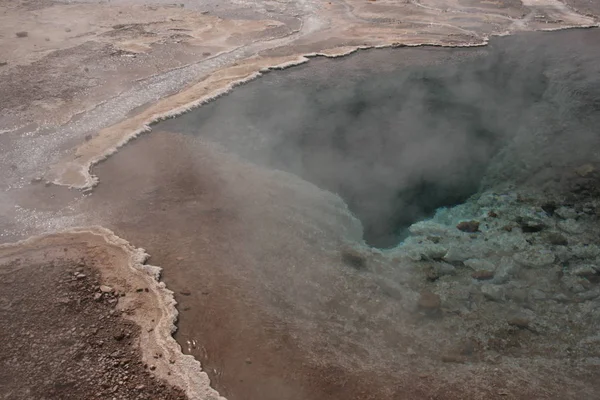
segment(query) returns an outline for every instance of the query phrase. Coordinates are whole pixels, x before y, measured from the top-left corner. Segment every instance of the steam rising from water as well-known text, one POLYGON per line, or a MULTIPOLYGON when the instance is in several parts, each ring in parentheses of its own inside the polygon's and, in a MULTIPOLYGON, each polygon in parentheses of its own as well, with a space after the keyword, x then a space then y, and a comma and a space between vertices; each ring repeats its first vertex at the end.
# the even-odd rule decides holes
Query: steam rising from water
POLYGON ((588 152, 591 127, 598 126, 598 99, 600 95, 600 51, 586 43, 600 38, 597 30, 556 34, 532 34, 494 40, 488 48, 468 50, 406 49, 375 53, 368 52, 340 61, 327 61, 317 68, 319 61, 282 73, 276 72, 235 90, 229 95, 184 116, 158 124, 157 128, 201 135, 254 162, 294 173, 325 189, 338 193, 364 224, 366 242, 377 247, 395 246, 402 239, 409 225, 431 214, 439 207, 460 203, 478 190, 487 167, 500 148, 516 137, 528 152, 505 158, 504 178, 521 173, 519 169, 553 160, 557 155, 542 157, 526 145, 541 135, 565 146, 576 146, 575 152, 588 152), (448 57, 444 63, 424 63, 434 53, 448 57), (372 64, 361 65, 365 58, 372 58, 372 64))

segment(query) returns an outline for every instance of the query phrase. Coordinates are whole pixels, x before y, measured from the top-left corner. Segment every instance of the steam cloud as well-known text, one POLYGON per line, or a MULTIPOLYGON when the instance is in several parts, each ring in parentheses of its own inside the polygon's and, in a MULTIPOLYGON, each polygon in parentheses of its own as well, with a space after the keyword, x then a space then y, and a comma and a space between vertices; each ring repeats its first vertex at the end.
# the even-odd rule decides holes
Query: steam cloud
POLYGON ((591 156, 591 143, 598 141, 593 126, 600 126, 600 49, 589 50, 600 38, 599 30, 591 30, 585 33, 535 34, 495 39, 488 48, 467 50, 411 49, 366 52, 341 60, 318 60, 285 72, 275 72, 236 90, 229 95, 181 117, 160 123, 156 128, 202 135, 253 162, 295 173, 323 188, 339 194, 364 224, 366 242, 379 248, 397 245, 410 224, 431 214, 436 208, 460 203, 477 191, 492 159, 496 156, 496 176, 506 179, 516 179, 550 161, 572 163, 574 153, 580 160, 591 156), (510 153, 497 155, 499 150, 506 145, 513 146, 510 153), (365 58, 373 59, 363 67, 365 58))

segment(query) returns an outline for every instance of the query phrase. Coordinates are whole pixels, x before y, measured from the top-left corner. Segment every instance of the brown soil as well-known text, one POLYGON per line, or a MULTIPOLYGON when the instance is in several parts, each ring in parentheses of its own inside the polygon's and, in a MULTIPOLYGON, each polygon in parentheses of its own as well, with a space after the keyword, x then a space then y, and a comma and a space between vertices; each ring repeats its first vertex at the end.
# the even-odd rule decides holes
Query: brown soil
POLYGON ((153 376, 149 370, 155 367, 143 364, 138 346, 139 326, 123 319, 115 308, 122 294, 113 292, 103 293, 100 289, 101 282, 98 270, 88 263, 75 264, 69 261, 56 261, 33 265, 24 260, 18 259, 0 266, 0 340, 3 344, 0 348, 0 397, 6 399, 159 399, 171 400, 186 399, 183 390, 169 386, 153 376))

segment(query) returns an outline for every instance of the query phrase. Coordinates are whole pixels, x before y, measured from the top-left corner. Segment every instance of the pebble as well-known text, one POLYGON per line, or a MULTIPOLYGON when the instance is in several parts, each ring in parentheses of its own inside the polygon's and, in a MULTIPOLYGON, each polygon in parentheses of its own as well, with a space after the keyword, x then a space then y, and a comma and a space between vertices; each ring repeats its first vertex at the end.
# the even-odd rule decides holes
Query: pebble
POLYGON ((491 262, 486 260, 478 259, 469 259, 465 261, 464 260, 464 265, 475 270, 487 270, 492 271, 495 269, 495 265, 491 262))
POLYGON ((578 214, 577 213, 573 208, 565 207, 559 207, 555 212, 555 214, 559 217, 563 219, 573 219, 577 218, 578 214))
POLYGON ((483 284, 480 289, 485 298, 492 301, 499 302, 504 301, 505 297, 505 292, 502 286, 498 285, 488 284, 483 284))
POLYGON ((559 233, 553 232, 546 234, 545 239, 551 244, 557 246, 564 246, 568 245, 568 241, 564 236, 559 233))
POLYGON ((476 279, 477 280, 490 280, 495 277, 494 276, 494 271, 484 270, 480 270, 476 271, 471 274, 472 278, 476 279))
POLYGON ((542 231, 545 227, 545 225, 542 221, 527 217, 519 218, 518 222, 521 229, 523 233, 534 233, 542 231))
POLYGON ((428 311, 432 311, 439 310, 441 306, 441 300, 440 296, 432 292, 428 291, 422 291, 420 295, 418 302, 418 307, 423 310, 428 311))
POLYGON ((104 293, 109 293, 113 292, 113 288, 109 286, 103 285, 102 284, 99 288, 100 291, 104 293))
POLYGON ((523 329, 528 329, 530 325, 531 321, 529 318, 521 316, 517 316, 515 317, 509 318, 507 322, 510 326, 512 326, 523 329))
POLYGON ((503 284, 508 282, 516 270, 517 268, 513 259, 509 257, 503 257, 500 261, 494 275, 493 279, 493 283, 498 284, 503 284))
POLYGON ((531 299, 536 300, 545 300, 547 297, 547 295, 542 291, 538 289, 534 289, 530 291, 529 296, 531 299))
POLYGON ((580 266, 574 267, 571 271, 572 274, 577 276, 589 278, 594 277, 600 275, 600 269, 597 267, 593 265, 582 265, 580 266))
POLYGON ((573 219, 566 219, 568 220, 560 221, 556 224, 560 229, 568 233, 575 234, 580 234, 584 232, 584 230, 583 226, 573 219))
POLYGON ((464 221, 457 224, 456 228, 461 231, 463 232, 472 233, 478 232, 479 230, 480 223, 477 221, 471 220, 473 221, 464 221))
POLYGON ((447 261, 448 262, 463 262, 469 259, 470 257, 468 253, 464 251, 464 249, 460 247, 456 246, 451 246, 446 254, 444 255, 443 260, 447 261))
POLYGON ((525 267, 532 268, 539 268, 551 265, 555 260, 555 255, 551 251, 544 248, 534 247, 526 251, 517 253, 513 255, 513 259, 519 264, 525 267))

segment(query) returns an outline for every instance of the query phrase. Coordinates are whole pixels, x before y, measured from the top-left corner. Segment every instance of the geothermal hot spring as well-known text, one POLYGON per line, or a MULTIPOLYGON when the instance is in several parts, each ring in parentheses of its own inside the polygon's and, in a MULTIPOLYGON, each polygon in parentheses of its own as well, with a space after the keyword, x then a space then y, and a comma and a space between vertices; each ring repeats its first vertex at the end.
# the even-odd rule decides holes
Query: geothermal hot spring
MULTIPOLYGON (((594 59, 596 55, 584 55, 581 49, 556 49, 552 40, 568 33, 494 40, 490 46, 482 49, 456 50, 429 49, 362 52, 348 61, 323 60, 284 72, 275 72, 235 90, 225 97, 175 119, 158 124, 155 129, 188 133, 216 143, 254 163, 293 173, 318 186, 341 196, 362 223, 365 243, 378 248, 392 248, 406 237, 408 227, 413 223, 432 216, 436 209, 460 204, 478 191, 487 167, 501 148, 514 136, 542 134, 563 129, 588 131, 596 122, 580 120, 580 107, 594 107, 592 99, 597 69, 573 72, 574 64, 594 59), (557 126, 557 111, 564 116, 557 126)), ((597 53, 590 38, 587 46, 578 39, 577 44, 597 53)), ((595 118, 595 114, 587 113, 585 118, 595 118)))
POLYGON ((319 58, 285 71, 273 71, 183 115, 163 122, 94 169, 101 181, 92 199, 100 208, 120 184, 132 193, 110 228, 146 248, 157 265, 165 265, 164 280, 177 296, 181 313, 177 338, 183 348, 201 361, 215 388, 228 399, 347 399, 594 398, 600 364, 598 262, 600 258, 598 181, 600 106, 600 31, 591 29, 527 34, 492 39, 488 47, 452 49, 426 47, 363 51, 335 60, 319 58))

